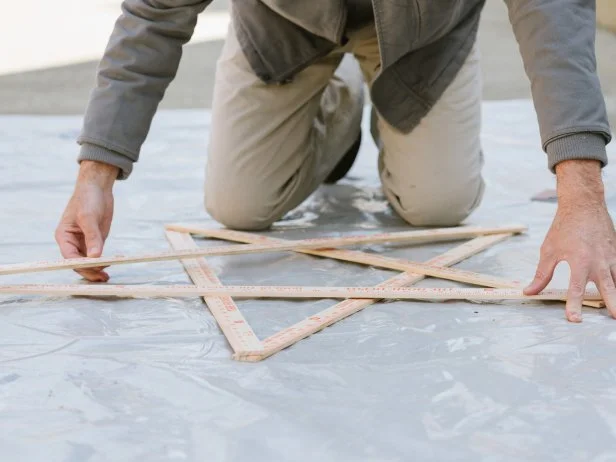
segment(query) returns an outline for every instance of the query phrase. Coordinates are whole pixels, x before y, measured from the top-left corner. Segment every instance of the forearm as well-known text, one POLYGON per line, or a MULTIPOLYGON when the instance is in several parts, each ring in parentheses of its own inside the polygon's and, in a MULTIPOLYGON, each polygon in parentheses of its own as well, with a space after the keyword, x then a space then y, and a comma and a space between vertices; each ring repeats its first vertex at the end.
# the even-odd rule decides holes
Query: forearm
POLYGON ((118 176, 119 170, 116 166, 105 163, 93 161, 87 161, 87 160, 80 163, 80 167, 77 180, 77 184, 86 183, 93 183, 105 189, 112 188, 118 176))
POLYGON ((579 207, 584 208, 601 207, 605 207, 605 199, 604 186, 601 175, 601 162, 590 160, 568 160, 558 164, 555 169, 557 180, 557 189, 559 208, 579 207))
POLYGON ((611 139, 605 106, 596 70, 594 43, 596 29, 594 0, 505 0, 509 9, 509 15, 530 82, 541 133, 542 145, 548 156, 548 165, 552 171, 559 162, 572 159, 594 159, 604 165, 608 162, 604 146, 611 139))
POLYGON ((138 160, 140 148, 148 133, 152 119, 168 85, 175 76, 182 53, 182 47, 191 37, 199 14, 212 0, 125 0, 122 5, 122 14, 116 24, 99 67, 96 86, 92 93, 84 119, 84 126, 78 141, 82 146, 79 161, 90 160, 112 164, 121 169, 119 177, 124 178, 130 174, 132 163, 138 160))

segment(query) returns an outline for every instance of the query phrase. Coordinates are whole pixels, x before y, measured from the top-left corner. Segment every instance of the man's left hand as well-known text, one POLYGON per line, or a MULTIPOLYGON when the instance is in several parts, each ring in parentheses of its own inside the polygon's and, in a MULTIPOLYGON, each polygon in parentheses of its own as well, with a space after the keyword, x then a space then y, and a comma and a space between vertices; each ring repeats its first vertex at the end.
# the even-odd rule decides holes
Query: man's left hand
POLYGON ((570 268, 570 278, 566 306, 566 318, 572 322, 582 322, 582 303, 587 283, 591 281, 595 283, 612 316, 616 318, 616 232, 605 202, 600 162, 592 160, 569 160, 559 163, 556 167, 558 187, 558 210, 541 248, 540 260, 534 280, 523 292, 527 295, 534 295, 542 291, 552 279, 555 268, 559 262, 566 261, 570 268))

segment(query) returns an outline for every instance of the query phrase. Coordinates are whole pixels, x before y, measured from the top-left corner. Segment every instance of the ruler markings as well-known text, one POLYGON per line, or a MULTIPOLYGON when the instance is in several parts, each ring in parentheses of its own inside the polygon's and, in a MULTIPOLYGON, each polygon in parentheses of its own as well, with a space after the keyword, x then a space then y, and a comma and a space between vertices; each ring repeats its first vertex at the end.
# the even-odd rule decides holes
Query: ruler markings
MULTIPOLYGON (((0 286, 0 294, 33 294, 53 296, 106 296, 129 297, 159 297, 228 296, 240 298, 270 298, 274 299, 307 298, 357 298, 414 300, 418 299, 441 300, 465 299, 482 300, 518 299, 535 300, 565 300, 567 291, 563 289, 546 290, 535 296, 527 296, 519 289, 465 288, 436 288, 374 287, 352 286, 347 287, 307 286, 267 286, 233 285, 218 287, 198 287, 190 285, 129 285, 95 284, 19 284, 0 286)), ((599 291, 587 291, 585 297, 591 300, 601 300, 599 291)))
MULTIPOLYGON (((485 274, 453 268, 449 268, 439 264, 440 256, 430 260, 430 263, 421 263, 399 258, 387 257, 354 250, 324 249, 322 250, 298 249, 297 252, 312 255, 400 271, 413 273, 460 282, 488 287, 509 288, 522 288, 522 282, 485 274)), ((260 242, 279 243, 293 241, 256 235, 251 233, 221 229, 201 229, 198 235, 253 244, 260 242)), ((512 235, 507 233, 507 237, 512 235)))
MULTIPOLYGON (((428 263, 420 263, 397 258, 388 257, 357 251, 342 249, 298 249, 297 252, 312 255, 331 258, 379 267, 415 273, 470 284, 495 288, 523 288, 523 282, 516 280, 510 280, 500 277, 447 267, 439 262, 442 256, 435 257, 428 263)), ((250 243, 267 242, 276 243, 285 242, 285 240, 249 233, 224 229, 211 229, 189 228, 193 231, 198 231, 199 235, 221 239, 250 243)), ((585 300, 582 304, 595 308, 603 308, 606 304, 602 301, 595 301, 585 300)), ((472 240, 459 246, 462 252, 467 245, 472 249, 472 240)))
MULTIPOLYGON (((454 228, 446 228, 355 236, 310 239, 270 244, 251 244, 201 248, 179 251, 170 251, 130 256, 118 256, 94 258, 83 258, 32 262, 0 266, 0 275, 26 273, 67 269, 73 269, 134 263, 162 261, 203 256, 226 255, 293 250, 297 248, 327 248, 368 243, 391 242, 429 242, 470 238, 480 235, 496 234, 506 232, 522 232, 526 230, 525 226, 516 225, 514 226, 488 228, 466 226, 454 228)), ((166 229, 182 232, 191 232, 187 229, 173 225, 169 225, 166 229)))
MULTIPOLYGON (((308 318, 263 340, 264 351, 243 352, 234 354, 235 359, 245 361, 260 361, 341 320, 377 302, 379 300, 367 299, 346 299, 316 314, 322 319, 317 322, 308 318)), ((446 252, 431 259, 427 263, 445 266, 453 265, 494 245, 508 238, 512 234, 501 234, 488 236, 478 237, 455 247, 446 252)), ((400 287, 414 284, 424 279, 424 275, 405 272, 389 279, 380 284, 381 287, 400 287)))
MULTIPOLYGON (((230 296, 206 296, 202 297, 226 338, 234 352, 250 349, 257 351, 264 347, 230 296)), ((196 287, 223 287, 221 282, 204 258, 200 257, 196 259, 184 259, 180 260, 190 278, 196 287)), ((172 248, 179 250, 191 249, 198 247, 191 236, 187 234, 166 230, 166 236, 172 248)))

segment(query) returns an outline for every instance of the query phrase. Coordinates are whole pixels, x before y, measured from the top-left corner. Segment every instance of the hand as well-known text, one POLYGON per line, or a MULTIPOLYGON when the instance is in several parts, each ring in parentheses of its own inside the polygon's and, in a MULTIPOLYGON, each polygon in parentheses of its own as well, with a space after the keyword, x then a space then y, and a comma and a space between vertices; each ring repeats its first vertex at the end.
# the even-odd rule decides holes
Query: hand
POLYGON ((540 260, 534 280, 523 292, 528 295, 535 295, 544 289, 552 279, 554 270, 559 262, 566 261, 570 268, 570 278, 566 306, 566 318, 572 322, 582 322, 582 303, 587 281, 595 282, 612 316, 616 318, 616 234, 613 223, 606 206, 599 162, 591 160, 570 160, 559 163, 556 167, 558 187, 558 210, 542 246, 540 260))
MULTIPOLYGON (((98 257, 102 255, 104 243, 109 233, 113 215, 113 195, 112 190, 114 182, 118 175, 118 168, 107 164, 91 161, 82 161, 74 192, 67 206, 56 230, 55 237, 63 258, 98 257)), ((102 267, 74 270, 88 280, 94 282, 107 282, 109 277, 102 267)))

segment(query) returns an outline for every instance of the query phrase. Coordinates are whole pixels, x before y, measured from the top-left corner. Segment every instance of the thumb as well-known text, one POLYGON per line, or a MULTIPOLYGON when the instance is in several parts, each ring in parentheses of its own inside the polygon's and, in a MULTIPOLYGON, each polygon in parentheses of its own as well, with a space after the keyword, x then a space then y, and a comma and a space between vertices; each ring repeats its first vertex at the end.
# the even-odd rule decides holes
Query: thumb
POLYGON ((100 257, 102 255, 103 247, 103 239, 102 234, 98 225, 95 220, 89 219, 82 223, 82 230, 84 235, 87 253, 87 257, 94 258, 100 257))
POLYGON ((545 289, 545 288, 551 280, 556 266, 558 262, 556 260, 543 257, 541 257, 533 280, 524 290, 524 295, 535 295, 545 289))

